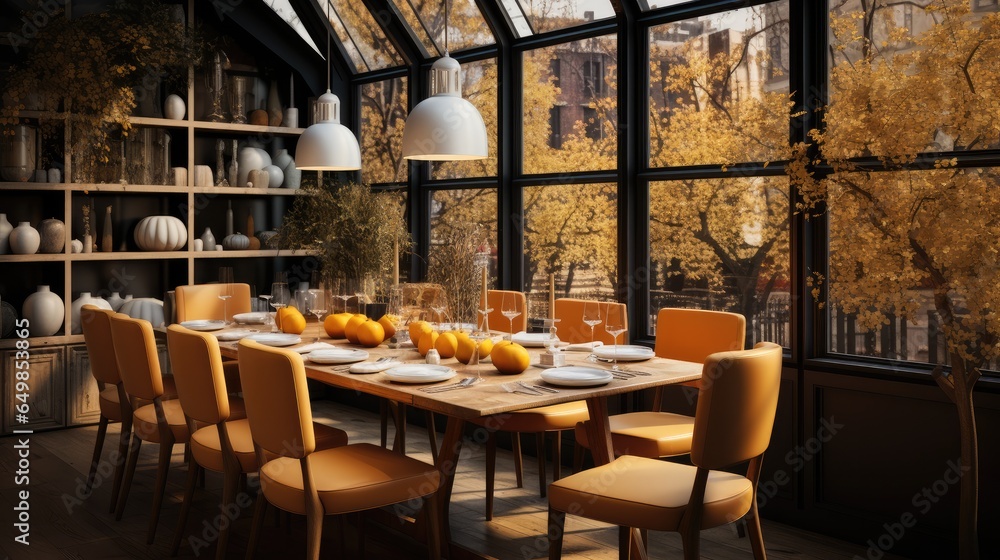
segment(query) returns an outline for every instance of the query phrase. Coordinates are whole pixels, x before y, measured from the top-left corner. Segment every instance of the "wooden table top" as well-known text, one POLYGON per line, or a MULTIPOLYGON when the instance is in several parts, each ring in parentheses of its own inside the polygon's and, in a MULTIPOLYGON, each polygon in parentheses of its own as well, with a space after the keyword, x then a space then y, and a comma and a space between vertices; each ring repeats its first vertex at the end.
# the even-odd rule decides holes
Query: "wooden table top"
MULTIPOLYGON (((320 365, 304 360, 308 378, 339 387, 356 390, 457 418, 470 419, 597 397, 605 397, 665 385, 700 379, 702 364, 659 358, 638 362, 620 362, 620 366, 651 374, 646 376, 638 375, 630 379, 614 379, 604 386, 576 388, 550 385, 541 380, 542 368, 531 366, 523 373, 515 375, 501 375, 491 363, 472 366, 464 365, 454 358, 441 359, 441 364, 455 369, 459 375, 447 381, 428 384, 411 384, 394 382, 388 379, 385 373, 351 374, 339 365, 320 365), (548 386, 560 392, 536 396, 505 391, 500 385, 511 380, 548 386), (467 388, 437 393, 426 393, 419 388, 454 383, 463 377, 479 375, 485 380, 467 388)), ((369 361, 385 356, 391 356, 406 364, 426 363, 414 348, 390 349, 384 344, 375 348, 364 348, 370 353, 369 361)), ((362 348, 343 339, 336 340, 328 338, 317 323, 309 323, 302 337, 303 343, 286 348, 293 349, 310 343, 320 333, 320 341, 347 348, 362 348)), ((610 370, 610 364, 588 362, 586 352, 565 352, 567 365, 588 366, 610 370)), ((238 342, 220 342, 221 353, 226 357, 235 358, 238 352, 238 342)), ((537 363, 543 348, 528 348, 532 364, 537 363)))

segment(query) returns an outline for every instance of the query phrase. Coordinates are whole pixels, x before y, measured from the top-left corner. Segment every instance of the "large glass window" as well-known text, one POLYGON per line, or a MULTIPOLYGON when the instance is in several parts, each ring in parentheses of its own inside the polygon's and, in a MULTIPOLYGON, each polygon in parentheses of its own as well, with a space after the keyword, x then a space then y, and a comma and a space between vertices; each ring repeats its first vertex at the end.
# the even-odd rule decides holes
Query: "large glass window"
MULTIPOLYGON (((363 2, 351 0, 327 0, 332 27, 350 60, 356 72, 363 72, 402 65, 401 58, 363 2)), ((327 5, 322 5, 325 13, 327 5)))
POLYGON ((445 18, 444 1, 450 2, 450 11, 448 25, 447 49, 453 52, 465 49, 493 44, 494 38, 474 0, 392 0, 402 15, 404 20, 429 56, 443 55, 445 51, 445 18))
MULTIPOLYGON (((497 203, 497 188, 482 188, 480 189, 464 189, 438 190, 433 192, 431 206, 431 242, 430 253, 432 257, 435 252, 440 250, 447 240, 454 238, 456 232, 475 230, 488 241, 492 253, 497 249, 497 234, 498 228, 496 215, 497 203)), ((496 272, 494 267, 492 274, 496 272)))
POLYGON ((615 13, 610 0, 589 0, 582 2, 575 0, 501 0, 501 4, 507 13, 515 31, 519 37, 576 26, 593 21, 614 17, 615 13))
POLYGON ((402 182, 407 180, 408 163, 401 156, 401 141, 407 113, 407 78, 396 78, 387 80, 363 84, 360 88, 362 115, 360 142, 363 162, 361 173, 363 181, 370 183, 402 182))
POLYGON ((788 178, 779 176, 653 182, 650 186, 650 258, 648 272, 651 335, 655 335, 655 317, 657 310, 663 307, 698 308, 739 312, 747 318, 747 345, 764 340, 788 345, 790 310, 788 234, 789 218, 788 178))
POLYGON ((462 64, 462 96, 474 105, 482 117, 487 130, 488 146, 488 157, 480 160, 442 162, 432 163, 432 177, 436 179, 497 176, 497 108, 498 80, 496 60, 493 58, 462 64))
POLYGON ((523 59, 524 84, 523 133, 524 148, 523 169, 526 174, 614 169, 617 165, 617 46, 615 36, 601 36, 525 52, 523 59))
POLYGON ((522 225, 524 240, 524 289, 532 303, 531 317, 548 317, 549 275, 555 275, 556 297, 576 297, 592 299, 614 299, 617 279, 617 214, 618 192, 615 184, 586 184, 580 185, 546 186, 524 188, 524 220, 522 225))
POLYGON ((787 59, 788 31, 787 1, 705 16, 652 27, 648 36, 650 53, 649 154, 651 167, 771 161, 789 158, 788 130, 790 103, 788 81, 782 67, 787 59))
POLYGON ((318 53, 320 52, 312 38, 307 32, 298 15, 288 0, 264 0, 264 3, 269 7, 296 31, 309 46, 318 53))

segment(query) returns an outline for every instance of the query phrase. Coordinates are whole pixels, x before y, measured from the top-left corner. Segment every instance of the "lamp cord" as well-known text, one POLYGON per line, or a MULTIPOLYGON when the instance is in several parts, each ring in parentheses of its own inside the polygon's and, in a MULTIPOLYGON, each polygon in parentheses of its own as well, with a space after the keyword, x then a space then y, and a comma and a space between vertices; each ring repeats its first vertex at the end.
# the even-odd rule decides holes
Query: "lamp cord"
POLYGON ((445 56, 449 56, 449 39, 448 34, 449 12, 449 0, 444 0, 445 6, 445 27, 444 31, 445 37, 445 56))
POLYGON ((330 56, 331 48, 331 33, 330 28, 332 24, 330 20, 330 6, 331 0, 327 0, 326 12, 327 24, 327 41, 326 50, 327 90, 330 91, 331 85, 331 72, 330 68, 331 64, 330 56))

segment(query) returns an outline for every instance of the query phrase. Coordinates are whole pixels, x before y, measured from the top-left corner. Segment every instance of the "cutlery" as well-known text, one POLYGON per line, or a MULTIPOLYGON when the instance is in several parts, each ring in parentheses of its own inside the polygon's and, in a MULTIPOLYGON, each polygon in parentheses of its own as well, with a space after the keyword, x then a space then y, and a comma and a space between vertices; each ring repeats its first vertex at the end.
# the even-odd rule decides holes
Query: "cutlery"
POLYGON ((504 390, 510 393, 520 393, 533 396, 542 396, 544 393, 536 389, 527 389, 521 386, 514 382, 508 382, 500 385, 504 390))
POLYGON ((420 391, 431 393, 443 392, 452 390, 465 388, 477 383, 477 377, 466 377, 458 382, 446 385, 420 388, 420 391))
POLYGON ((526 389, 540 391, 550 393, 558 393, 559 391, 553 388, 548 387, 543 385, 531 384, 526 383, 522 381, 518 381, 517 384, 526 389))

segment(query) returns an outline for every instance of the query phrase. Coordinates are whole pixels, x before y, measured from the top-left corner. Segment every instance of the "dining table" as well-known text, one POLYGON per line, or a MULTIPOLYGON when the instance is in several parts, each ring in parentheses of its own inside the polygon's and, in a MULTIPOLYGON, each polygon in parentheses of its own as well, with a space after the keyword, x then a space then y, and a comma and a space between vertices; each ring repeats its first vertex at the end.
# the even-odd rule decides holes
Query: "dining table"
MULTIPOLYGON (((702 364, 655 357, 640 361, 622 362, 625 374, 617 374, 608 382, 593 386, 570 386, 550 384, 542 379, 543 368, 538 366, 541 353, 550 351, 543 347, 529 347, 530 365, 524 372, 514 375, 501 374, 489 361, 467 366, 454 358, 441 359, 439 364, 455 370, 457 376, 434 383, 394 382, 387 371, 372 373, 351 373, 351 364, 316 363, 305 353, 304 365, 308 379, 339 388, 353 390, 446 416, 447 425, 434 462, 442 477, 437 494, 442 553, 452 560, 466 558, 491 558, 455 543, 451 534, 449 506, 466 425, 471 422, 484 429, 495 430, 501 427, 506 418, 520 410, 586 399, 589 412, 588 435, 595 465, 607 464, 614 459, 609 422, 608 398, 626 393, 693 381, 701 377, 702 364), (428 392, 427 387, 452 384, 469 376, 477 381, 464 388, 440 392, 428 392), (551 389, 547 390, 509 392, 503 385, 518 381, 551 389)), ((361 363, 368 364, 381 358, 391 360, 387 365, 394 366, 427 363, 410 343, 391 349, 384 343, 371 349, 326 336, 321 323, 308 323, 298 343, 286 345, 289 350, 300 350, 338 348, 364 350, 369 356, 361 363)), ((238 342, 233 331, 264 330, 263 326, 237 325, 217 331, 222 355, 227 358, 238 357, 238 342)), ((590 352, 563 351, 566 366, 583 366, 610 371, 612 363, 590 361, 590 352)), ((632 557, 646 558, 640 531, 631 529, 632 557)), ((421 533, 413 531, 415 537, 420 538, 421 533)))

